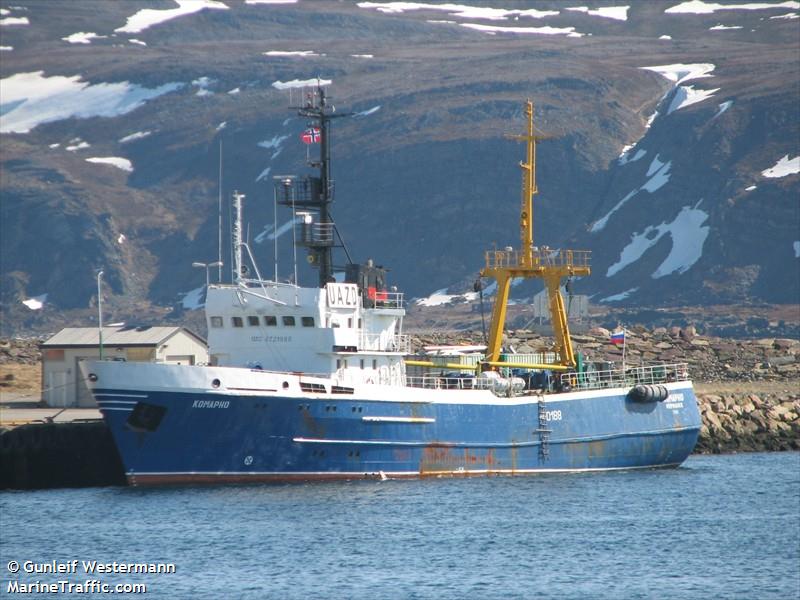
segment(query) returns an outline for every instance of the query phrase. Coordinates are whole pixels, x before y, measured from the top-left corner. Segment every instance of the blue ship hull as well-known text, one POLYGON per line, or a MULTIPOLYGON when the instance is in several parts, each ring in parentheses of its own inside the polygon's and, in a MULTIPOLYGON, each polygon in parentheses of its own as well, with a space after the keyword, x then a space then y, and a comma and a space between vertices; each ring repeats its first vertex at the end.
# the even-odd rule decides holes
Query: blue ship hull
POLYGON ((599 390, 509 398, 476 399, 478 392, 437 390, 443 401, 415 401, 416 388, 405 388, 409 401, 391 401, 355 396, 313 395, 295 396, 174 391, 98 387, 92 390, 118 447, 130 484, 153 484, 344 479, 390 477, 467 476, 671 467, 681 464, 693 450, 700 430, 701 420, 690 381, 667 384, 670 398, 660 402, 636 402, 625 389, 599 390))

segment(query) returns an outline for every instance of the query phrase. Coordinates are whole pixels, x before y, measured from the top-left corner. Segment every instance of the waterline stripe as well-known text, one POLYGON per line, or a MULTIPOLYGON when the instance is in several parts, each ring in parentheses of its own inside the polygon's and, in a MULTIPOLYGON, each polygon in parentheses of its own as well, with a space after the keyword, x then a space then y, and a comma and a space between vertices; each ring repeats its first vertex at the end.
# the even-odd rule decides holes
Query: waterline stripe
MULTIPOLYGON (((541 441, 513 442, 476 442, 472 443, 464 442, 402 441, 380 440, 354 440, 315 438, 293 437, 293 441, 299 443, 334 444, 347 444, 439 448, 515 448, 536 446, 540 445, 541 441)), ((699 427, 685 427, 662 430, 643 431, 559 439, 551 439, 547 442, 552 445, 590 442, 641 436, 654 436, 679 433, 685 431, 697 431, 699 427)))
POLYGON ((436 419, 435 418, 417 417, 403 417, 381 416, 365 416, 361 419, 367 422, 390 423, 435 423, 436 419))
POLYGON ((508 469, 492 469, 424 471, 383 471, 371 472, 359 471, 355 472, 337 471, 288 471, 284 472, 242 471, 215 471, 167 472, 140 472, 132 471, 126 472, 126 477, 162 477, 199 476, 203 477, 214 476, 222 478, 228 476, 257 477, 261 476, 274 477, 321 477, 362 478, 366 477, 375 478, 381 478, 381 474, 388 478, 416 478, 430 476, 446 476, 491 475, 495 474, 502 475, 547 473, 574 473, 631 470, 665 468, 675 468, 682 464, 678 462, 631 466, 611 467, 566 468, 508 469))

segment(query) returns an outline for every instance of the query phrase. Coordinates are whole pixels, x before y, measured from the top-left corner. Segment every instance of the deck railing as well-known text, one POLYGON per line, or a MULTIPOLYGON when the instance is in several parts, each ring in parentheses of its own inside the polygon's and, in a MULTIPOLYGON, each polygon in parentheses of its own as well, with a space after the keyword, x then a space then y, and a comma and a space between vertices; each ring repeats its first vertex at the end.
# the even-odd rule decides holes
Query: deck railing
MULTIPOLYGON (((544 247, 536 247, 531 252, 532 266, 583 267, 589 267, 591 251, 552 249, 544 247)), ((491 269, 501 267, 511 268, 524 266, 524 256, 522 250, 511 250, 490 250, 485 253, 486 267, 491 269)))
POLYGON ((406 376, 406 386, 411 387, 433 389, 493 389, 497 383, 494 380, 486 378, 480 378, 472 376, 456 377, 452 377, 437 375, 425 375, 421 376, 406 376))
POLYGON ((629 367, 624 370, 620 369, 601 371, 593 371, 585 373, 565 373, 560 376, 560 380, 562 389, 567 386, 577 390, 587 390, 620 387, 626 387, 641 384, 649 385, 688 380, 688 374, 687 363, 676 363, 674 364, 629 367))
POLYGON ((373 334, 361 333, 359 341, 359 350, 390 352, 401 352, 405 354, 410 354, 410 336, 402 334, 389 335, 385 334, 373 334))
POLYGON ((374 298, 364 298, 364 308, 387 309, 396 309, 404 307, 404 292, 397 292, 377 291, 374 298))

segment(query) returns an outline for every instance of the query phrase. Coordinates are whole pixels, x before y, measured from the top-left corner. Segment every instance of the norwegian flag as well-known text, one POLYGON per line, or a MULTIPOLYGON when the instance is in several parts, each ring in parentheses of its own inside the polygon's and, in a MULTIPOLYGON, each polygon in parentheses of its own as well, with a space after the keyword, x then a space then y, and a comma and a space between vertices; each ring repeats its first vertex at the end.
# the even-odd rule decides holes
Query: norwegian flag
POLYGON ((314 127, 305 130, 301 135, 301 140, 306 144, 310 144, 319 143, 321 139, 321 133, 319 128, 314 127))

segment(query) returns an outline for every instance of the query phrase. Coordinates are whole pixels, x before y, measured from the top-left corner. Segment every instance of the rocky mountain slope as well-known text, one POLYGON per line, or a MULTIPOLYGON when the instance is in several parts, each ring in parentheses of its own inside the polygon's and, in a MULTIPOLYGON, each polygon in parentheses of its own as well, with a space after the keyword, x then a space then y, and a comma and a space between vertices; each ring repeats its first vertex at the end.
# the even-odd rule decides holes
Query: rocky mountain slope
POLYGON ((230 195, 236 188, 246 194, 249 237, 262 269, 272 275, 274 230, 279 231, 279 278, 291 272, 289 212, 273 217, 272 175, 303 171, 307 150, 298 137, 307 124, 286 108, 302 99, 303 89, 286 82, 324 79, 338 109, 356 114, 337 121, 333 135, 336 187, 335 217, 355 261, 370 257, 391 268, 392 281, 413 297, 473 280, 487 248, 517 244, 520 145, 503 137, 521 131, 524 98, 536 101, 538 128, 554 137, 539 146, 536 243, 593 250, 593 277, 577 283, 576 290, 608 305, 665 305, 739 302, 797 302, 800 297, 800 25, 798 1, 780 2, 754 11, 734 3, 659 1, 640 3, 591 2, 585 8, 565 2, 447 4, 382 2, 185 0, 62 3, 30 1, 0 4, 0 187, 0 297, 3 332, 44 329, 96 303, 96 270, 104 268, 104 295, 115 316, 159 319, 187 293, 202 285, 204 274, 190 263, 217 259, 219 149, 226 230, 230 195))

